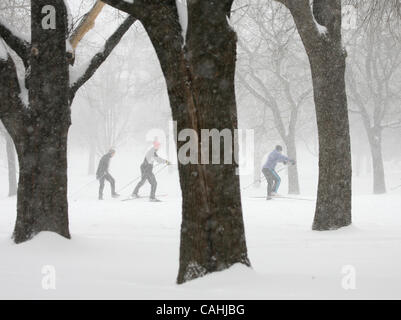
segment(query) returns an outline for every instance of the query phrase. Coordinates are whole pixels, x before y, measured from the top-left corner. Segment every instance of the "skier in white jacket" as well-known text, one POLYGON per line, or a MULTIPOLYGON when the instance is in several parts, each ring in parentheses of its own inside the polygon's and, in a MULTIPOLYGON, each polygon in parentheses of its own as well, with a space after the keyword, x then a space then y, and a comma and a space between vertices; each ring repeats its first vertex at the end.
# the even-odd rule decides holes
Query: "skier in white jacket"
POLYGON ((152 147, 147 151, 143 162, 140 167, 141 173, 141 179, 135 188, 131 196, 133 198, 137 198, 139 197, 138 193, 140 188, 144 185, 147 179, 151 185, 150 201, 157 202, 161 200, 156 199, 155 195, 157 186, 157 182, 155 176, 153 172, 153 164, 156 160, 156 162, 161 163, 170 164, 168 161, 158 156, 157 152, 160 147, 160 142, 154 141, 152 147))

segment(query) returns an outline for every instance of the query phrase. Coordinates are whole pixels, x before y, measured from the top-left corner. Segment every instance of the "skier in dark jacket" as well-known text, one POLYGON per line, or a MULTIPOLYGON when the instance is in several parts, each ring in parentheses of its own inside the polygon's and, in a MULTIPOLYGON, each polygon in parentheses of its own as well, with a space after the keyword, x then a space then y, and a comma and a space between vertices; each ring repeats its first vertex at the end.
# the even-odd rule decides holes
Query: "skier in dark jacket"
POLYGON ((103 200, 103 192, 105 184, 105 180, 106 180, 110 183, 111 189, 111 197, 116 198, 120 196, 115 191, 115 180, 108 171, 111 158, 115 155, 115 150, 111 149, 108 153, 103 156, 100 160, 96 174, 97 179, 98 179, 100 184, 99 189, 99 200, 103 200))
POLYGON ((154 161, 161 163, 170 164, 168 161, 158 156, 157 152, 160 147, 160 142, 154 141, 152 147, 147 151, 143 162, 140 167, 141 173, 141 179, 135 188, 131 196, 133 198, 137 198, 139 197, 138 193, 140 188, 144 185, 147 179, 151 185, 150 201, 154 202, 158 202, 161 200, 156 199, 155 195, 157 186, 157 182, 154 174, 153 173, 153 165, 154 161))
POLYGON ((266 162, 263 167, 262 172, 266 179, 268 184, 267 189, 267 200, 271 200, 271 196, 277 196, 277 192, 281 182, 281 178, 280 177, 275 170, 275 168, 278 162, 281 162, 285 164, 289 162, 294 165, 295 164, 295 160, 290 159, 286 156, 282 155, 282 146, 277 145, 274 150, 270 153, 266 162))

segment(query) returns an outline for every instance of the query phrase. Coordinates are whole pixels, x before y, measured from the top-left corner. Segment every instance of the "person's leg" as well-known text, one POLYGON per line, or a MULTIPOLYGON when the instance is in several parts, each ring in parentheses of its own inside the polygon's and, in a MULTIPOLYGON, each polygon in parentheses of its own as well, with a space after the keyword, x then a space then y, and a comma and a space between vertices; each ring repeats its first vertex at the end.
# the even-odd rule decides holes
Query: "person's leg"
POLYGON ((106 180, 110 183, 111 189, 111 194, 112 196, 116 194, 115 189, 115 179, 109 174, 108 173, 105 177, 106 180))
POLYGON ((157 186, 157 182, 154 174, 152 173, 154 172, 150 172, 148 176, 148 180, 151 185, 151 192, 150 197, 151 199, 155 199, 155 195, 157 186))
POLYGON ((271 195, 273 184, 272 174, 271 174, 269 169, 265 168, 262 171, 266 179, 267 183, 267 197, 270 197, 271 195))
POLYGON ((272 176, 273 174, 274 183, 273 192, 277 193, 278 190, 281 183, 281 179, 280 177, 275 170, 271 170, 272 176))
POLYGON ((136 186, 133 192, 132 191, 132 195, 138 195, 139 189, 143 186, 147 179, 147 176, 145 171, 141 165, 141 179, 136 186))
POLYGON ((105 178, 104 176, 100 178, 99 181, 100 185, 99 186, 99 200, 103 199, 103 193, 105 182, 105 178))

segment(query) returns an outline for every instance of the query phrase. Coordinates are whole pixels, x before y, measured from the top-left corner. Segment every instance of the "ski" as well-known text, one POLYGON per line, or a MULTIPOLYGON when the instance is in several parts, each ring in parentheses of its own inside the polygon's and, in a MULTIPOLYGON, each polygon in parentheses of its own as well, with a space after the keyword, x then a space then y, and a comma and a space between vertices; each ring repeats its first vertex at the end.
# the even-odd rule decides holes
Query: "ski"
MULTIPOLYGON (((136 198, 131 198, 131 197, 124 199, 120 200, 122 201, 125 202, 123 201, 128 201, 141 199, 145 199, 145 198, 149 199, 149 196, 139 196, 136 198)), ((160 194, 156 196, 156 198, 161 197, 165 197, 168 195, 166 194, 160 194)))
MULTIPOLYGON (((312 201, 317 201, 314 199, 306 198, 302 198, 286 196, 271 196, 272 199, 281 199, 279 198, 288 199, 295 200, 312 201)), ((249 198, 266 198, 266 196, 252 196, 249 198)))

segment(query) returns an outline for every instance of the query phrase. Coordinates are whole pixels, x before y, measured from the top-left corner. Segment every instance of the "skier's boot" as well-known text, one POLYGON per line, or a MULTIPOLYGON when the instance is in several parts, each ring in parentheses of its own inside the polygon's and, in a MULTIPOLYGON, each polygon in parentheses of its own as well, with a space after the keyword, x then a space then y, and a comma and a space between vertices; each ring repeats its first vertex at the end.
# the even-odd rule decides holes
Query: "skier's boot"
POLYGON ((129 197, 132 199, 136 199, 141 197, 138 195, 139 194, 134 193, 129 197))
POLYGON ((149 201, 152 202, 160 202, 162 201, 156 198, 150 198, 149 201))
POLYGON ((272 197, 271 196, 267 196, 266 199, 267 200, 272 200, 272 197))
POLYGON ((120 197, 120 194, 116 193, 113 193, 112 196, 113 198, 117 198, 120 197))

